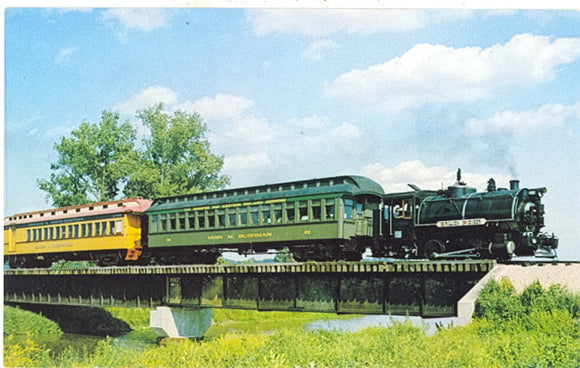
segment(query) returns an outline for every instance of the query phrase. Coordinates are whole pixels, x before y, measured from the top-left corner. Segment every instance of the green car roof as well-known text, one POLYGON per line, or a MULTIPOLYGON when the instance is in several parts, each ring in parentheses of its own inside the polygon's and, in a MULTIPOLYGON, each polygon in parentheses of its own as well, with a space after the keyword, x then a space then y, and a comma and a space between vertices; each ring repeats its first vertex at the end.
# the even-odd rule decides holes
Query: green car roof
POLYGON ((376 182, 368 178, 360 176, 340 176, 325 178, 265 185, 192 194, 162 198, 156 199, 146 212, 150 213, 205 206, 213 206, 231 203, 253 202, 277 199, 282 199, 314 196, 337 195, 344 194, 352 196, 366 194, 380 196, 384 194, 383 188, 376 182))

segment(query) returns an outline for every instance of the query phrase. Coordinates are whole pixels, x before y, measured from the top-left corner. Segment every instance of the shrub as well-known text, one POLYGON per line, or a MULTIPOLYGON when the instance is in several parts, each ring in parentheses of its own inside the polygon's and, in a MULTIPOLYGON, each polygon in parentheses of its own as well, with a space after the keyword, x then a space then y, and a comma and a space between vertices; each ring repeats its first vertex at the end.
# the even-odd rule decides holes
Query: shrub
POLYGON ((503 279, 498 282, 491 281, 483 288, 476 302, 475 319, 474 324, 479 325, 478 334, 491 354, 502 366, 519 367, 578 367, 580 360, 580 324, 578 320, 580 307, 580 298, 558 285, 553 285, 546 290, 538 282, 534 282, 518 295, 509 280, 503 279))
POLYGON ((523 315, 524 309, 515 289, 511 283, 506 277, 497 282, 492 280, 486 284, 480 292, 475 304, 474 318, 484 318, 490 321, 498 323, 516 319, 523 315))
POLYGON ((38 314, 18 308, 8 306, 4 306, 4 336, 29 333, 30 334, 39 335, 44 334, 61 335, 62 331, 56 322, 50 320, 38 314))

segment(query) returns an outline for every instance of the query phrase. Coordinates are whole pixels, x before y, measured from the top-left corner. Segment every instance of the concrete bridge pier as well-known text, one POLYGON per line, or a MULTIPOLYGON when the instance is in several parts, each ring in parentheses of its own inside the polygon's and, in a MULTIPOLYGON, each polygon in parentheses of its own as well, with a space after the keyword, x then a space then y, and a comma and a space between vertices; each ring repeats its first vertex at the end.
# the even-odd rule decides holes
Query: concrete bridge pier
POLYGON ((159 337, 178 338, 202 338, 211 325, 211 308, 185 308, 177 307, 160 306, 150 312, 150 326, 156 333, 159 337))

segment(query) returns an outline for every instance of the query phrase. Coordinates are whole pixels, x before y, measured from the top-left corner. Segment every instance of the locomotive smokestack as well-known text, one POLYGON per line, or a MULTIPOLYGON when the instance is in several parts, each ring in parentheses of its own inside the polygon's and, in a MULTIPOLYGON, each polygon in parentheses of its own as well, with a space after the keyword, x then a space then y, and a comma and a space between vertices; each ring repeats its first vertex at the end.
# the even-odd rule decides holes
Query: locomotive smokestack
POLYGON ((510 189, 513 190, 519 190, 519 180, 510 180, 510 189))

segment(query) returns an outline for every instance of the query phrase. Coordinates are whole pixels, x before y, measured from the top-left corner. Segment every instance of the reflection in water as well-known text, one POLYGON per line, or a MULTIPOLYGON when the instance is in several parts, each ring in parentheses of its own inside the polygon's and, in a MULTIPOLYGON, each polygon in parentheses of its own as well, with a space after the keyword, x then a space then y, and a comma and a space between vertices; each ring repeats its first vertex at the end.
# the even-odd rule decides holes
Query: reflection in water
POLYGON ((355 332, 368 327, 388 327, 398 323, 410 322, 415 326, 424 328, 427 336, 431 336, 436 332, 438 327, 449 327, 455 325, 458 319, 454 317, 448 318, 442 318, 424 319, 420 317, 393 316, 379 315, 366 315, 368 316, 358 317, 347 320, 324 320, 312 322, 306 325, 307 330, 322 330, 355 332))

